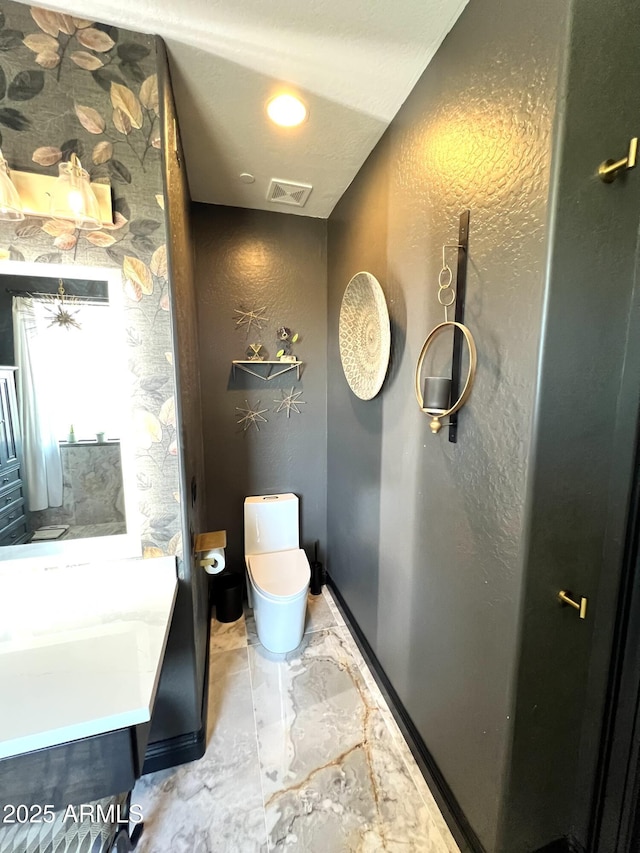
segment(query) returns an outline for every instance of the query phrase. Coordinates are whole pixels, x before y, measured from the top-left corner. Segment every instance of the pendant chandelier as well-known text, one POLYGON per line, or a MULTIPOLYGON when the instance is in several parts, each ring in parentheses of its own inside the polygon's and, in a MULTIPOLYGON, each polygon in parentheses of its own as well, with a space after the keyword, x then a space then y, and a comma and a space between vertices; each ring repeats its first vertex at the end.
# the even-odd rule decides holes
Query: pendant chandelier
POLYGON ((74 328, 81 329, 81 324, 75 319, 75 315, 79 312, 79 307, 75 310, 71 310, 72 306, 78 303, 76 297, 66 295, 62 279, 60 279, 57 294, 45 297, 45 309, 52 317, 49 327, 54 326, 58 326, 67 330, 74 328))

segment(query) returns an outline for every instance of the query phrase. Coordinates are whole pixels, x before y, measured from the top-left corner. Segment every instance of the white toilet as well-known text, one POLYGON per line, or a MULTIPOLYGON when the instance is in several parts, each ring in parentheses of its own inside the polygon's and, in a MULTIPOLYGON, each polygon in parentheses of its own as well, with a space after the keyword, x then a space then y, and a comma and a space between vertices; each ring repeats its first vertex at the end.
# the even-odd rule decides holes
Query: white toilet
POLYGON ((280 653, 292 651, 300 644, 303 635, 310 575, 310 568, 305 552, 299 548, 299 502, 296 494, 284 494, 246 497, 244 504, 245 561, 247 569, 249 606, 253 607, 258 637, 262 645, 271 652, 280 653))

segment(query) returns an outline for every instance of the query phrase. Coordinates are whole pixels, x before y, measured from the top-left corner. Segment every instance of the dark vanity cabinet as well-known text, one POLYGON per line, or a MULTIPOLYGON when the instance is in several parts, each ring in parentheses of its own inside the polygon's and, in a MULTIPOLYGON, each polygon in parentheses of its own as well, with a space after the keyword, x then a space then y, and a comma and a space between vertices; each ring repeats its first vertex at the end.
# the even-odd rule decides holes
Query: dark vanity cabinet
POLYGON ((21 446, 15 382, 15 367, 0 367, 0 546, 20 544, 28 539, 28 527, 26 513, 24 488, 21 473, 21 446))

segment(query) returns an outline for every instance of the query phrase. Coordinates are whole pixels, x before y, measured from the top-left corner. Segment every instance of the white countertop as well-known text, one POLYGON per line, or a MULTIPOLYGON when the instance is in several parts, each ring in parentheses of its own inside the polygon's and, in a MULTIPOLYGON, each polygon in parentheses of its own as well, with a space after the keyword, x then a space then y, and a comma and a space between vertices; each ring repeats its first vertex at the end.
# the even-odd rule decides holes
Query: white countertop
POLYGON ((47 569, 25 565, 27 560, 0 566, 0 759, 149 721, 150 720, 177 590, 176 561, 172 556, 147 560, 131 560, 47 569))

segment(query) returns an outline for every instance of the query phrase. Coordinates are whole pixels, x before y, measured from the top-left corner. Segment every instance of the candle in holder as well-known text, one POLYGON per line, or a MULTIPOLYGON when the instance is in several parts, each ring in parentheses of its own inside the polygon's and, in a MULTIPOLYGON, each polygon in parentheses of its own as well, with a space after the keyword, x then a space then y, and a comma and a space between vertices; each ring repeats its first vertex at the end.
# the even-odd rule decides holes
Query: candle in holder
POLYGON ((450 404, 451 384, 451 378, 445 377, 425 377, 424 381, 423 404, 423 408, 431 412, 444 412, 448 410, 450 404))

